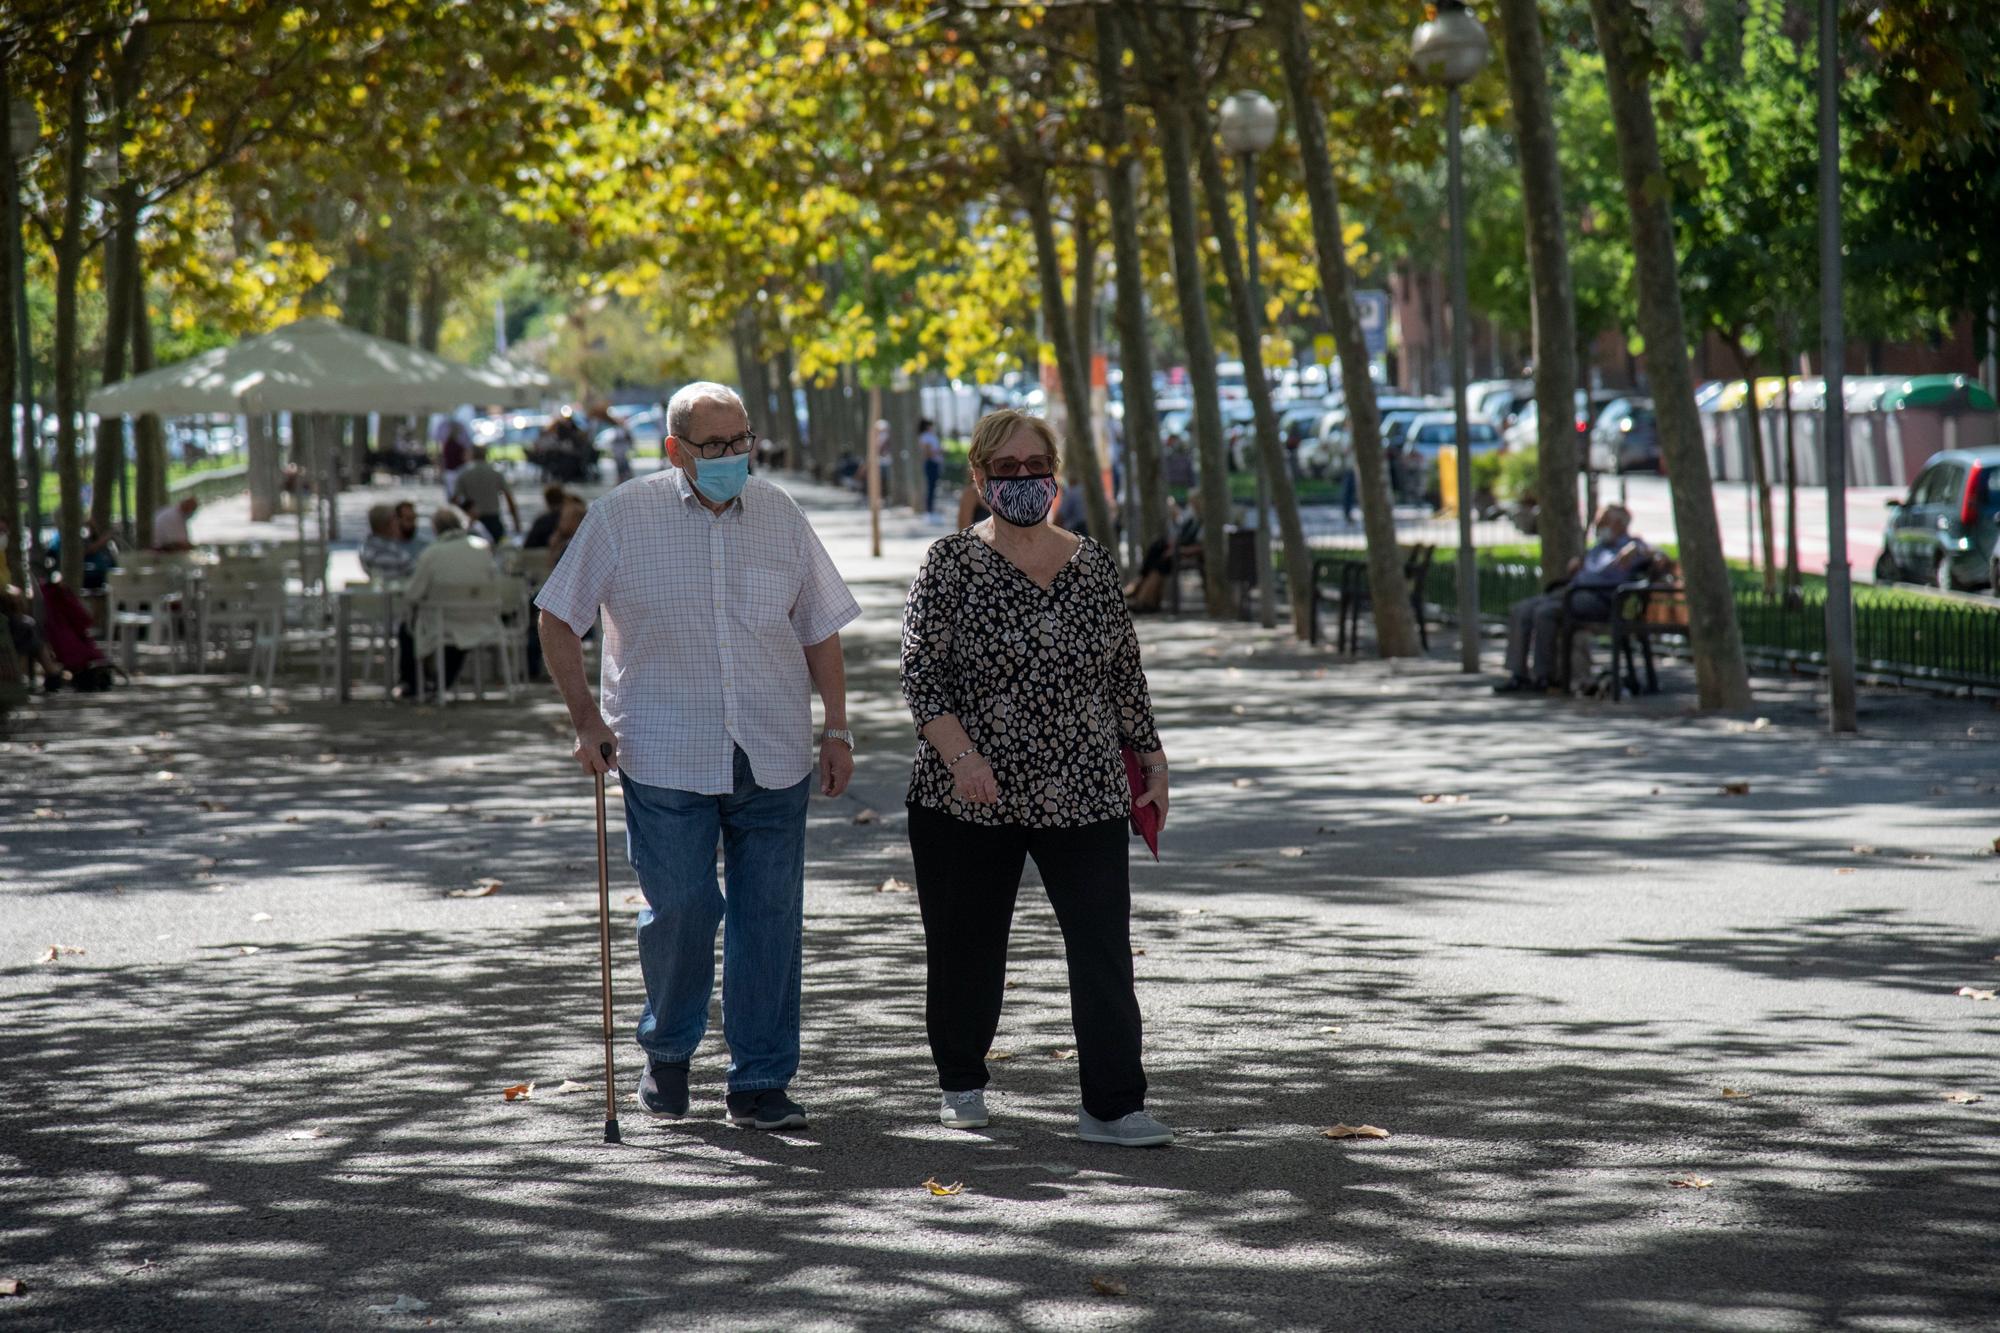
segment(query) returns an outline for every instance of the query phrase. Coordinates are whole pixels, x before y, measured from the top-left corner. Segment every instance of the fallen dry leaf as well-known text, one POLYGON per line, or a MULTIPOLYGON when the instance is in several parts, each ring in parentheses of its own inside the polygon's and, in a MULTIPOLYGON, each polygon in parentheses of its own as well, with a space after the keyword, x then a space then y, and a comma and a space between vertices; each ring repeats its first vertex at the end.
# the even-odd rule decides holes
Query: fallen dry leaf
POLYGON ((990 1051, 985 1055, 985 1060, 991 1062, 1005 1061, 1013 1058, 1014 1053, 1005 1051, 990 1051))
POLYGON ((216 869, 219 864, 219 859, 211 856, 202 856, 197 859, 197 868, 204 871, 216 869))
POLYGON ((886 878, 877 888, 876 893, 907 893, 912 891, 912 885, 895 877, 886 878))
POLYGON ((934 1177, 929 1177, 922 1183, 933 1196, 941 1197, 961 1194, 964 1188, 963 1182, 955 1182, 948 1185, 941 1183, 934 1177))
POLYGON ((1305 848, 1296 846, 1287 846, 1279 849, 1280 858, 1291 859, 1299 859, 1305 856, 1305 848))
POLYGON ((1852 867, 1837 867, 1834 873, 1841 875, 1848 875, 1857 873, 1856 868, 1852 867))
POLYGON ((533 1082, 508 1086, 502 1090, 503 1100, 509 1102, 531 1098, 533 1094, 535 1086, 533 1082))
POLYGON ((1076 1058, 1076 1051, 1072 1048, 1062 1048, 1051 1052, 1052 1058, 1059 1061, 1072 1060, 1076 1058))
POLYGON ((1864 844, 1856 844, 1851 849, 1853 854, 1861 856, 1872 856, 1878 854, 1878 850, 1875 846, 1864 844))
POLYGON ((369 1313, 386 1314, 416 1313, 427 1309, 429 1303, 407 1295, 398 1295, 393 1303, 371 1305, 367 1307, 369 1313))
POLYGON ((162 782, 167 782, 175 780, 177 776, 173 771, 163 769, 155 772, 153 775, 154 780, 162 782))
POLYGON ((1492 818, 1489 822, 1496 825, 1504 825, 1511 822, 1511 815, 1502 814, 1492 818))
POLYGON ((378 817, 368 821, 367 827, 372 830, 383 830, 390 827, 391 822, 388 818, 382 817, 378 817))
POLYGON ((1232 785, 1238 789, 1247 789, 1255 787, 1257 783, 1256 779, 1248 777, 1240 777, 1235 779, 1232 785))
POLYGON ((1751 787, 1747 781, 1733 781, 1724 784, 1720 789, 1720 794, 1727 796, 1744 796, 1749 794, 1751 787))
POLYGON ((590 1090, 590 1085, 568 1079, 566 1079, 550 1091, 556 1095, 561 1095, 590 1090))
POLYGON ((22 1295, 26 1289, 24 1284, 20 1279, 10 1278, 0 1279, 0 1297, 10 1297, 22 1295))
POLYGON ((1967 998, 1977 1001, 1993 1001, 1996 997, 1996 992, 1991 989, 1982 989, 1966 986, 1958 989, 1955 994, 1959 997, 1967 998))
POLYGON ((325 1138, 325 1132, 317 1127, 289 1131, 284 1137, 288 1140, 316 1140, 325 1138))
POLYGON ((1321 1131, 1322 1138, 1335 1139, 1359 1138, 1384 1139, 1390 1137, 1390 1131, 1371 1125, 1350 1126, 1344 1123, 1338 1123, 1321 1131))
POLYGON ((531 818, 530 823, 537 826, 544 825, 550 822, 551 816, 546 813, 540 813, 531 818))
POLYGON ((1128 1289, 1125 1283, 1108 1277, 1094 1276, 1089 1281, 1094 1292, 1100 1296, 1116 1298, 1128 1296, 1128 1289))
POLYGON ((87 951, 82 947, 57 944, 50 944, 37 961, 41 964, 56 963, 62 956, 83 956, 87 951))
POLYGON ((225 804, 218 800, 204 798, 198 802, 198 806, 203 812, 216 813, 224 812, 228 809, 225 804))
POLYGON ((1730 1099, 1746 1098, 1749 1094, 1731 1087, 1725 1087, 1721 1089, 1721 1096, 1730 1099))
POLYGON ((1974 1104, 1984 1100, 1983 1095, 1973 1092, 1955 1090, 1942 1094, 1942 1099, 1948 1102, 1956 1104, 1974 1104))
POLYGON ((64 813, 56 808, 46 807, 36 807, 32 813, 32 818, 39 820, 60 820, 65 818, 64 813))
POLYGON ((853 816, 852 823, 856 825, 870 825, 879 822, 880 817, 876 811, 871 808, 864 808, 853 816))
POLYGON ((239 947, 238 954, 241 956, 247 956, 257 954, 260 950, 260 946, 246 946, 239 947))
POLYGON ((1321 1026, 1317 1031, 1321 1034, 1338 1034, 1342 1032, 1342 1027, 1335 1025, 1321 1026))
POLYGON ((447 890, 445 896, 449 898, 480 898, 491 896, 499 891, 505 881, 492 877, 480 878, 472 888, 447 890))
POLYGON ((274 919, 272 914, 267 912, 259 912, 251 915, 250 920, 254 923, 268 922, 274 919))
POLYGON ((1463 794, 1451 794, 1427 793, 1418 797, 1422 804, 1454 804, 1466 802, 1470 798, 1463 794))
POLYGON ((1668 1183, 1675 1188, 1692 1189, 1706 1189, 1711 1187, 1713 1181, 1696 1175, 1689 1174, 1670 1179, 1668 1183))
POLYGON ((644 904, 643 894, 625 894, 623 901, 627 904, 644 904))
POLYGON ((301 817, 295 814, 285 816, 283 823, 291 824, 298 824, 302 822, 301 817))

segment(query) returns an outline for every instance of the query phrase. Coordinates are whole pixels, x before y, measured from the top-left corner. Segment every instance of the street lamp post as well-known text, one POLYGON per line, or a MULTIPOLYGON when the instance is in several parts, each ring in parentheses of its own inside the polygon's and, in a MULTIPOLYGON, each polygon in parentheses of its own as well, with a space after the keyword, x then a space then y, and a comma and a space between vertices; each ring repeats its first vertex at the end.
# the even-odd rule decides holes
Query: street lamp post
MULTIPOLYGON (((1260 336, 1262 303, 1258 262, 1257 209, 1254 173, 1255 156, 1269 147, 1276 138, 1278 115, 1275 105, 1261 93, 1252 91, 1233 94, 1220 107, 1218 128, 1224 148, 1238 160, 1245 212, 1246 279, 1250 298, 1252 335, 1260 336)), ((1275 625, 1274 580, 1270 542, 1270 480, 1260 446, 1256 454, 1257 502, 1258 518, 1255 536, 1260 624, 1267 629, 1275 625)))
POLYGON ((1472 475, 1469 421, 1466 396, 1469 308, 1466 286, 1461 136, 1461 86, 1477 75, 1490 59, 1490 44, 1484 29, 1459 0, 1441 0, 1436 17, 1418 26, 1412 38, 1412 61, 1423 76, 1445 86, 1447 95, 1448 201, 1450 219, 1449 278, 1452 315, 1451 358, 1454 400, 1459 539, 1458 590, 1461 662, 1463 671, 1474 674, 1480 669, 1478 588, 1472 526, 1472 475))
POLYGON ((43 553, 41 542, 41 460, 39 424, 35 410, 30 320, 26 290, 25 247, 21 232, 20 201, 20 171, 39 145, 41 125, 32 102, 12 96, 14 89, 1 84, 7 97, 8 151, 15 167, 14 186, 5 199, 6 261, 11 264, 16 310, 0 313, 0 318, 12 317, 17 321, 18 395, 25 453, 24 474, 28 496, 27 570, 23 582, 39 613, 43 553))

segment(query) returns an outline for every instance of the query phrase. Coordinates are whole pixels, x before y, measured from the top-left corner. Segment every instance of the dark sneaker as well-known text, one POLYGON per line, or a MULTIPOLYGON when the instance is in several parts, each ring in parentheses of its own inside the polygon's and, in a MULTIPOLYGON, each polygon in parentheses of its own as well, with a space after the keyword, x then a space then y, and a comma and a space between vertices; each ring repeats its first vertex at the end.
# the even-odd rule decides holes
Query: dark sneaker
POLYGON ((689 1086, 689 1061, 671 1063, 649 1060, 647 1070, 639 1085, 638 1099, 643 1108, 654 1115, 674 1119, 683 1118, 688 1112, 690 1104, 689 1086))
POLYGON ((784 1089, 775 1088, 727 1093, 726 1102, 729 1118, 736 1126, 770 1130, 804 1127, 807 1122, 805 1109, 787 1096, 784 1089))
POLYGON ((1511 676, 1506 680, 1494 685, 1492 689, 1494 694, 1509 694, 1527 692, 1533 688, 1530 681, 1524 677, 1518 676, 1511 676))

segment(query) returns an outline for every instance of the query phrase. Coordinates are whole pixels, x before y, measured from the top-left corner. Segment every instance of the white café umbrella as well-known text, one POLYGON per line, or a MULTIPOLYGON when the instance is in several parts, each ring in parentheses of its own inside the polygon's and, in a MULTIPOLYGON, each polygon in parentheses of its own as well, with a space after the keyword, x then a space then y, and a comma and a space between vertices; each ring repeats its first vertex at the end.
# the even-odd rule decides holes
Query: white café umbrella
POLYGON ((544 386, 534 382, 533 373, 509 375, 487 367, 465 366, 415 347, 376 337, 325 318, 307 318, 269 333, 100 388, 86 399, 88 409, 104 417, 155 413, 168 416, 210 413, 389 414, 447 411, 462 404, 528 406, 539 400, 544 386))

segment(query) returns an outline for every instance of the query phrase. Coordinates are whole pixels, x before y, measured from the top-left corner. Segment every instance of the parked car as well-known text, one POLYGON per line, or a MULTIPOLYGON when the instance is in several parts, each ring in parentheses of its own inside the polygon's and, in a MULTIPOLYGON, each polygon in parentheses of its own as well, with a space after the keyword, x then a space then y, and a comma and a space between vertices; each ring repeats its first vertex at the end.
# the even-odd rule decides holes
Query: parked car
POLYGON ((1875 573, 1878 583, 1904 581, 1929 583, 1946 590, 1995 586, 1996 540, 2000 540, 2000 445, 1973 449, 1946 451, 1933 456, 1914 480, 1905 499, 1887 501, 1890 515, 1875 573))
MULTIPOLYGON (((1589 433, 1593 424, 1612 401, 1636 396, 1630 389, 1601 389, 1588 391, 1579 389, 1575 394, 1576 409, 1575 428, 1578 433, 1579 470, 1591 468, 1589 433)), ((1522 449, 1536 446, 1538 442, 1538 404, 1531 396, 1503 433, 1503 442, 1508 449, 1522 449)))
POLYGON ((1593 470, 1617 473, 1659 471, 1661 467, 1658 427, 1651 398, 1621 397, 1612 400, 1600 411, 1590 432, 1590 465, 1593 470))
POLYGON ((1533 390, 1531 381, 1502 379, 1475 381, 1467 386, 1468 416, 1485 420, 1502 427, 1515 414, 1519 407, 1532 400, 1533 390))
MULTIPOLYGON (((1347 409, 1343 405, 1331 409, 1321 417, 1315 438, 1302 445, 1298 455, 1299 466, 1309 475, 1319 477, 1343 475, 1348 465, 1347 409)), ((1390 416, 1396 413, 1435 410, 1439 404, 1433 399, 1394 394, 1384 394, 1377 397, 1379 419, 1385 428, 1390 416)), ((1392 443, 1385 433, 1383 443, 1392 443)))
MULTIPOLYGON (((1453 445, 1457 437, 1455 413, 1450 412, 1429 412, 1413 415, 1405 426, 1401 443, 1406 451, 1414 451, 1428 462, 1434 462, 1443 448, 1453 445)), ((1498 429, 1490 421, 1471 419, 1467 428, 1471 451, 1474 455, 1497 451, 1504 446, 1498 429)))

